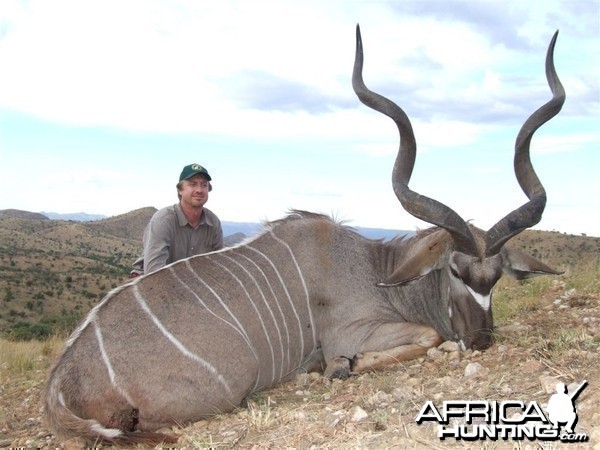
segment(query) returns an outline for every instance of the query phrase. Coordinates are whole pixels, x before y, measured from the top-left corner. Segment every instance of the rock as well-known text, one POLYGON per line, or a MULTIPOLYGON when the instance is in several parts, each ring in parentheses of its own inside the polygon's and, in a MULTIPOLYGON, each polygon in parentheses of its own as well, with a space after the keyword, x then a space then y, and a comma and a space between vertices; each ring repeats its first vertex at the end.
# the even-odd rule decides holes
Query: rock
POLYGON ((368 413, 363 409, 359 406, 354 406, 350 411, 351 418, 350 419, 351 422, 358 422, 368 418, 368 413))
POLYGON ((525 373, 534 373, 541 370, 543 366, 539 361, 530 359, 532 360, 530 360, 526 361, 521 367, 521 371, 525 373))
POLYGON ((475 363, 471 362, 465 367, 464 376, 472 378, 484 377, 488 375, 490 370, 489 368, 485 367, 479 363, 475 363))
POLYGON ((406 384, 410 386, 418 386, 422 384, 422 380, 419 378, 415 378, 413 377, 406 380, 406 384))
POLYGON ((391 394, 396 401, 409 400, 414 398, 415 394, 415 389, 411 387, 407 386, 402 386, 404 387, 398 387, 393 390, 391 394))
POLYGON ((343 414, 339 411, 336 411, 336 412, 329 414, 325 420, 325 423, 327 427, 331 428, 335 428, 339 423, 341 419, 343 414))
POLYGON ((456 384, 456 379, 453 377, 447 375, 439 379, 439 383, 440 387, 446 389, 454 387, 456 384))
POLYGON ((501 354, 507 353, 509 351, 509 347, 508 346, 504 344, 501 344, 496 346, 496 351, 501 354))
POLYGON ((459 362, 461 359, 461 352, 459 351, 455 351, 448 353, 448 360, 454 363, 459 362))
POLYGON ((382 391, 378 391, 368 399, 367 398, 366 403, 373 406, 377 408, 382 408, 387 406, 394 401, 394 397, 392 394, 388 394, 382 391))
POLYGON ((571 288, 573 289, 570 289, 564 293, 562 298, 567 299, 568 299, 575 296, 577 294, 577 290, 575 288, 571 288))
POLYGON ((427 356, 429 359, 436 360, 440 359, 444 357, 444 352, 438 349, 439 348, 431 347, 433 348, 429 348, 427 352, 427 356))
POLYGON ((72 438, 67 440, 63 443, 64 447, 63 446, 64 450, 83 450, 87 448, 87 446, 86 442, 83 438, 77 437, 76 438, 72 438))
POLYGON ((454 352, 456 352, 460 351, 460 347, 458 343, 454 341, 446 341, 444 342, 438 346, 438 349, 449 353, 454 352))
POLYGON ((541 375, 539 378, 540 383, 542 388, 544 392, 548 394, 552 394, 556 392, 556 385, 561 381, 557 378, 552 376, 546 375, 541 375))
POLYGON ((292 416, 294 420, 299 421, 304 421, 306 420, 306 416, 304 412, 300 411, 295 411, 292 416))
POLYGON ((511 387, 507 385, 502 385, 501 389, 500 387, 500 391, 503 395, 510 396, 513 392, 513 391, 511 387))
POLYGON ((296 376, 295 382, 297 387, 303 387, 309 384, 310 380, 310 375, 307 373, 301 373, 296 376))
POLYGON ((313 381, 321 381, 323 377, 322 377, 321 373, 317 372, 310 372, 309 375, 310 380, 313 381))

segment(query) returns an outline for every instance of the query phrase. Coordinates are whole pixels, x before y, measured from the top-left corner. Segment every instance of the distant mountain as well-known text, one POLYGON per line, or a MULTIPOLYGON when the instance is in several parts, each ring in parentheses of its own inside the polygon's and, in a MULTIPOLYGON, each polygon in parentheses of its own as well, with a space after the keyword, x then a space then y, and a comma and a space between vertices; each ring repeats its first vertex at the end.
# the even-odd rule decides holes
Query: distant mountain
POLYGON ((223 231, 225 237, 236 234, 242 234, 246 237, 252 236, 258 233, 263 229, 263 225, 258 223, 240 222, 222 221, 221 223, 223 231))
POLYGON ((75 213, 68 213, 64 214, 51 212, 42 212, 41 213, 50 219, 57 220, 68 220, 86 222, 99 220, 107 218, 107 216, 94 214, 88 214, 83 212, 75 213))

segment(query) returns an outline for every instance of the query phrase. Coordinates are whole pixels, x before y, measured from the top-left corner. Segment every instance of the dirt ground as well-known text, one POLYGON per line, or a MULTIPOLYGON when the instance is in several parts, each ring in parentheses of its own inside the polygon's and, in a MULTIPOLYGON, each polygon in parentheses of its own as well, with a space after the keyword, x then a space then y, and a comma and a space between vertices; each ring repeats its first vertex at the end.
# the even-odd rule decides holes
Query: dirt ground
MULTIPOLYGON (((402 363, 383 371, 354 376, 346 380, 329 381, 317 373, 303 374, 292 381, 252 397, 245 408, 204 421, 163 431, 180 438, 173 448, 376 448, 421 449, 438 448, 531 449, 580 448, 600 449, 600 301, 597 294, 581 293, 556 281, 540 295, 539 301, 522 307, 518 315, 506 323, 498 323, 497 342, 489 350, 460 352, 444 347, 430 351, 427 357, 402 363), (570 392, 585 379, 589 383, 576 399, 577 422, 575 432, 588 438, 585 442, 575 443, 535 440, 458 440, 452 437, 441 440, 437 437, 438 424, 430 421, 417 424, 415 419, 428 400, 440 408, 444 400, 498 401, 521 400, 526 404, 535 401, 545 409, 558 381, 568 385, 570 392)), ((40 370, 8 377, 0 382, 0 448, 83 448, 83 443, 76 439, 61 443, 43 426, 39 399, 47 369, 54 354, 41 355, 40 370)), ((502 289, 518 289, 510 285, 502 289)), ((109 448, 105 443, 96 447, 109 448)))

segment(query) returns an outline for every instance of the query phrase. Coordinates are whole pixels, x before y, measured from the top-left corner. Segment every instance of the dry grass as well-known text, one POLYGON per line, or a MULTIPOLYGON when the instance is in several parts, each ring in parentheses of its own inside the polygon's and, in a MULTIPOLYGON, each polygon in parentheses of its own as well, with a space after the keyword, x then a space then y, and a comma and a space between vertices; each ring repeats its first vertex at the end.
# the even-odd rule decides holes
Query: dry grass
POLYGON ((52 362, 62 347, 64 340, 57 338, 52 338, 43 342, 36 341, 24 342, 13 342, 0 339, 0 448, 7 447, 12 443, 11 434, 16 429, 27 432, 31 429, 37 430, 30 436, 48 435, 48 432, 40 429, 39 393, 49 367, 52 362))
POLYGON ((63 346, 64 342, 63 338, 54 337, 45 341, 13 342, 12 341, 0 340, 0 362, 0 379, 7 380, 16 377, 32 378, 41 371, 45 371, 48 367, 49 361, 55 357, 63 346))

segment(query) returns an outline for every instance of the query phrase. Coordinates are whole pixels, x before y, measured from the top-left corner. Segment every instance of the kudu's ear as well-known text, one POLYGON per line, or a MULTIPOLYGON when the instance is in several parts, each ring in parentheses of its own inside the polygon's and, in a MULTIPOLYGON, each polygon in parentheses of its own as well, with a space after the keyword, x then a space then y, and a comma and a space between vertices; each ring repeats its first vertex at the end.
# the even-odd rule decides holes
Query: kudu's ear
POLYGON ((542 275, 559 275, 565 272, 556 271, 537 259, 519 250, 504 247, 501 252, 503 259, 503 272, 518 280, 526 279, 542 275))
POLYGON ((432 271, 440 267, 443 254, 446 252, 450 243, 450 235, 444 230, 438 230, 423 238, 415 243, 407 254, 398 259, 402 263, 394 269, 393 273, 384 281, 377 284, 377 286, 384 287, 389 287, 400 286, 423 277, 432 271))

